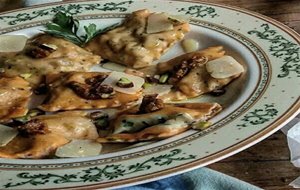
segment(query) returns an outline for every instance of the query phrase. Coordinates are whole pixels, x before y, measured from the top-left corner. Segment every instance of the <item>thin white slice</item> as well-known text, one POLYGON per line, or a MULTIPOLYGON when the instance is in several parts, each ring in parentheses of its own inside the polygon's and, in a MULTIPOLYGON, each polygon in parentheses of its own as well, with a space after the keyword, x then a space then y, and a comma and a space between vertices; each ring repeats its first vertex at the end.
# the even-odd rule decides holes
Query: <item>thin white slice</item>
POLYGON ((102 145, 92 140, 80 140, 74 139, 69 143, 63 146, 59 147, 56 151, 55 155, 59 157, 80 157, 95 156, 100 154, 102 147, 102 145))
POLYGON ((42 44, 42 45, 54 50, 57 50, 58 47, 56 45, 52 44, 42 44))
POLYGON ((142 86, 144 83, 145 82, 143 78, 137 76, 131 75, 121 72, 114 71, 101 83, 104 84, 111 85, 116 91, 128 94, 135 94, 142 89, 142 86), (132 82, 134 86, 130 88, 122 88, 117 86, 116 83, 123 77, 124 77, 128 79, 132 82))
POLYGON ((143 92, 145 95, 150 94, 158 94, 158 96, 161 96, 170 92, 172 87, 174 86, 172 85, 152 85, 148 87, 143 90, 143 92))
POLYGON ((126 68, 126 67, 119 64, 113 63, 114 62, 110 62, 102 64, 102 67, 109 70, 114 71, 123 72, 126 68))
POLYGON ((168 19, 168 15, 164 13, 153 13, 148 17, 147 24, 146 32, 149 34, 155 33, 172 30, 173 28, 173 23, 168 19))
POLYGON ((3 125, 0 124, 0 147, 4 146, 6 145, 18 135, 18 131, 16 129, 3 125))
POLYGON ((23 50, 26 44, 28 38, 26 36, 22 35, 0 35, 0 52, 18 52, 23 50))
POLYGON ((164 124, 168 125, 172 125, 172 127, 177 127, 175 126, 179 127, 185 124, 189 124, 193 122, 194 120, 194 119, 191 115, 186 113, 181 113, 183 114, 178 114, 175 118, 167 120, 164 124))
POLYGON ((223 56, 223 57, 210 61, 206 63, 206 68, 207 70, 213 78, 220 79, 227 78, 236 75, 240 74, 245 71, 244 70, 243 66, 234 59, 233 57, 229 56, 223 56))
POLYGON ((182 46, 185 52, 188 53, 195 51, 197 51, 199 48, 199 42, 193 39, 186 39, 182 41, 182 46))

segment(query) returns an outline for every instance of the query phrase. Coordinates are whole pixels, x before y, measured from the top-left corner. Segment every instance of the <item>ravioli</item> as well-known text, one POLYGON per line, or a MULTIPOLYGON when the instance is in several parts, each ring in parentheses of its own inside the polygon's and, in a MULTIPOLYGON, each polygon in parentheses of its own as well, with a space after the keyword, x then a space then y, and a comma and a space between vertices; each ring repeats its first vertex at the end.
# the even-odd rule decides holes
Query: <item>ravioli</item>
POLYGON ((123 24, 109 31, 94 38, 91 42, 87 44, 86 48, 96 54, 100 55, 104 58, 116 63, 123 64, 135 68, 142 68, 151 65, 153 61, 159 59, 161 56, 163 54, 178 41, 184 37, 184 34, 190 31, 189 24, 187 23, 175 22, 172 29, 167 30, 154 33, 147 33, 147 21, 148 17, 152 15, 149 10, 145 9, 143 10, 139 10, 134 12, 125 20, 123 24))
POLYGON ((64 112, 58 113, 54 115, 48 115, 38 116, 34 118, 33 117, 34 121, 37 121, 44 125, 47 131, 43 134, 30 134, 25 136, 20 134, 11 141, 6 146, 0 147, 0 158, 43 158, 52 155, 55 150, 59 147, 69 142, 73 139, 88 139, 93 140, 97 138, 98 134, 97 130, 95 126, 89 117, 87 117, 87 114, 79 111, 75 112, 68 111, 70 112, 64 112))
POLYGON ((3 56, 2 60, 4 69, 6 74, 12 76, 21 75, 26 75, 27 80, 34 84, 38 84, 41 80, 41 76, 50 73, 54 73, 74 71, 88 71, 90 67, 96 64, 100 63, 101 58, 72 43, 61 38, 58 38, 47 35, 39 35, 28 42, 23 51, 11 55, 3 56))
MULTIPOLYGON (((186 33, 190 31, 189 23, 184 16, 180 17, 163 13, 151 13, 148 9, 136 11, 129 15, 122 24, 95 37, 82 48, 62 38, 58 38, 45 34, 34 37, 28 41, 24 49, 20 52, 0 53, 0 123, 9 128, 4 129, 2 133, 6 137, 0 147, 0 158, 27 158, 31 159, 52 158, 57 149, 63 152, 55 155, 59 157, 71 156, 92 156, 111 151, 116 147, 120 149, 132 143, 165 139, 182 133, 192 128, 201 130, 210 125, 209 120, 222 110, 222 106, 217 103, 175 103, 164 104, 166 100, 176 101, 199 96, 203 94, 219 90, 244 73, 244 67, 233 58, 226 55, 222 46, 213 47, 181 55, 170 60, 156 64, 156 61, 176 43, 183 39, 186 33), (101 62, 102 58, 127 66, 123 73, 119 72, 89 72, 91 67, 101 62), (33 90, 36 96, 31 97, 38 102, 29 105, 35 109, 28 111, 28 106, 33 90), (82 145, 83 141, 95 145, 88 151, 82 145), (87 151, 88 154, 76 154, 81 151, 87 151), (100 151, 103 142, 104 149, 108 150, 100 151), (70 149, 65 155, 64 148, 70 149), (45 98, 42 104, 39 99, 45 98), (228 69, 228 65, 236 65, 228 69), (101 110, 108 108, 116 109, 101 110), (68 153, 78 151, 73 154, 68 153)), ((93 26, 89 24, 89 28, 86 32, 89 37, 93 36, 93 26)))
POLYGON ((168 83, 174 85, 175 88, 169 94, 164 96, 165 99, 172 100, 179 100, 196 97, 206 93, 221 89, 228 84, 233 80, 241 75, 241 73, 236 74, 232 76, 224 78, 215 78, 207 71, 206 66, 207 62, 213 60, 223 57, 225 54, 225 52, 221 46, 216 47, 211 47, 203 50, 182 55, 166 62, 159 63, 157 66, 157 71, 159 74, 166 73, 173 73, 168 80, 168 83), (189 71, 185 70, 188 64, 194 64, 193 68, 189 68, 189 71), (183 74, 183 72, 187 72, 183 74))
MULTIPOLYGON (((50 79, 48 76, 48 80, 50 88, 50 96, 47 102, 38 107, 43 110, 48 111, 70 110, 79 109, 85 109, 108 108, 114 108, 127 105, 136 101, 140 98, 142 92, 137 92, 134 94, 129 94, 121 93, 117 91, 114 92, 111 97, 96 98, 90 97, 83 97, 77 94, 70 86, 71 83, 75 83, 79 86, 88 87, 87 81, 99 80, 99 79, 103 80, 107 77, 109 73, 93 72, 74 72, 68 73, 61 74, 54 79, 50 79)), ((95 95, 99 94, 97 91, 95 95)), ((110 94, 104 94, 106 96, 110 94)))
POLYGON ((112 126, 114 130, 112 135, 102 138, 98 138, 97 142, 106 143, 111 143, 134 142, 154 140, 163 139, 168 138, 181 133, 191 128, 191 125, 197 122, 202 121, 206 121, 221 111, 222 107, 216 103, 185 103, 183 104, 171 104, 167 105, 163 108, 157 111, 152 112, 143 114, 139 114, 138 110, 138 106, 135 107, 118 115, 116 119, 113 122, 112 126))
POLYGON ((30 98, 31 94, 32 94, 30 85, 27 81, 20 77, 15 76, 17 77, 0 77, 0 122, 4 122, 8 121, 12 118, 20 117, 26 115, 26 114, 28 110, 28 105, 30 98))

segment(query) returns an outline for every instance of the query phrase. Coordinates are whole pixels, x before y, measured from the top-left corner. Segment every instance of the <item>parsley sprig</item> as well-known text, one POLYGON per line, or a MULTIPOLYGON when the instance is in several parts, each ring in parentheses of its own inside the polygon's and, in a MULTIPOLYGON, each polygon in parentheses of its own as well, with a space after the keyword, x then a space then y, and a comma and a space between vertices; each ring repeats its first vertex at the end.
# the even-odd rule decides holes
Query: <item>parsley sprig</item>
POLYGON ((109 30, 114 28, 120 24, 118 23, 113 25, 102 29, 97 29, 97 26, 94 24, 90 24, 87 26, 82 27, 84 28, 85 34, 83 35, 79 35, 78 33, 79 25, 80 25, 78 20, 62 12, 58 12, 54 17, 52 21, 52 22, 46 24, 46 29, 44 32, 53 36, 60 37, 72 42, 80 46, 83 46, 93 38, 97 35, 105 32, 109 30))

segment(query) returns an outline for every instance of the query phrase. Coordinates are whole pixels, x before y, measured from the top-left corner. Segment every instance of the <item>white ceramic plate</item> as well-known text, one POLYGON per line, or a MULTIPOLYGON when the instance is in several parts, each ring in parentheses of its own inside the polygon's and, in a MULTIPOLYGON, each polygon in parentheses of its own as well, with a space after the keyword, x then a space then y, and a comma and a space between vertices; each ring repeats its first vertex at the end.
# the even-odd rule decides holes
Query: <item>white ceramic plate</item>
MULTIPOLYGON (((121 20, 129 13, 136 10, 146 8, 158 12, 167 12, 173 14, 186 14, 192 16, 191 24, 193 30, 186 36, 199 40, 202 48, 214 45, 223 45, 228 53, 237 59, 247 67, 247 72, 244 76, 228 86, 228 93, 214 100, 222 103, 225 108, 222 113, 213 119, 214 125, 206 131, 197 131, 191 130, 175 137, 139 147, 93 157, 73 159, 33 160, 18 160, 0 159, 0 189, 31 189, 76 188, 80 189, 97 188, 109 188, 125 186, 141 183, 177 174, 212 163, 238 152, 262 140, 280 128, 299 112, 300 103, 299 99, 300 91, 300 38, 298 34, 285 26, 267 17, 251 12, 228 6, 203 3, 175 1, 159 1, 154 0, 134 1, 129 0, 117 1, 86 1, 75 3, 51 4, 13 11, 0 14, 0 33, 24 34, 30 36, 36 34, 47 21, 51 20, 57 11, 64 11, 77 17, 84 23, 94 22, 104 27, 121 20)), ((168 59, 182 53, 181 47, 177 45, 161 59, 168 59)), ((213 100, 209 97, 205 96, 195 101, 213 100)))

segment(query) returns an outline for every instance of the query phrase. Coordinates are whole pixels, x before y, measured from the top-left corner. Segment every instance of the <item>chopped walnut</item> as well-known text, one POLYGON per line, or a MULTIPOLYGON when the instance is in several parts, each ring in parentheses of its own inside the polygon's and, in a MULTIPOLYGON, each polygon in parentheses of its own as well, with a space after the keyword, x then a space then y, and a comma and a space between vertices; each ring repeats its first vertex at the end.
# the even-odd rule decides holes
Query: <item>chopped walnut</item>
POLYGON ((47 127, 40 121, 36 119, 32 119, 34 120, 31 120, 22 125, 16 127, 21 134, 26 135, 44 134, 45 134, 49 132, 49 131, 47 127))
POLYGON ((121 88, 130 88, 134 87, 134 84, 131 82, 127 83, 123 83, 117 82, 116 85, 121 88))
POLYGON ((85 99, 92 100, 102 99, 106 99, 113 98, 113 96, 115 92, 112 86, 104 84, 101 84, 100 82, 89 85, 80 83, 73 81, 67 84, 67 86, 73 90, 77 95, 85 99))
POLYGON ((85 83, 91 85, 97 85, 95 84, 103 82, 108 75, 97 75, 97 76, 89 78, 85 80, 85 83))
POLYGON ((34 93, 37 95, 47 94, 47 93, 49 90, 49 86, 45 83, 41 83, 34 89, 34 93))
POLYGON ((201 56, 193 56, 191 59, 185 60, 180 64, 174 67, 174 69, 172 73, 172 75, 168 81, 168 83, 173 84, 174 84, 178 82, 194 68, 200 65, 204 64, 208 61, 207 57, 201 56))
POLYGON ((154 83, 159 83, 159 77, 157 78, 153 76, 147 75, 145 79, 146 82, 151 84, 154 83))
POLYGON ((54 49, 46 45, 42 44, 37 44, 35 45, 26 52, 27 55, 33 58, 43 58, 48 57, 51 53, 55 51, 57 49, 54 49))
POLYGON ((154 94, 150 95, 146 95, 144 96, 141 104, 139 108, 139 113, 148 113, 160 110, 161 109, 164 107, 164 104, 162 100, 157 98, 158 94, 154 94))

